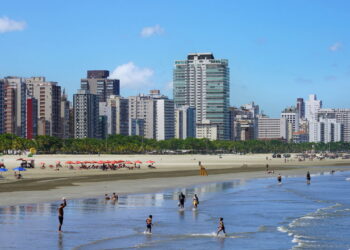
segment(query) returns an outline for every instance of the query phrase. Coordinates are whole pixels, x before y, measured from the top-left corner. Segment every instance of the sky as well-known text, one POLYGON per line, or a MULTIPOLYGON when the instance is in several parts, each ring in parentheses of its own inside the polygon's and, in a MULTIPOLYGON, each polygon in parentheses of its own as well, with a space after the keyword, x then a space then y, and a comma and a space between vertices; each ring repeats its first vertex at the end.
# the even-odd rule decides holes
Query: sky
POLYGON ((294 105, 297 97, 308 98, 309 94, 315 93, 327 108, 350 108, 349 94, 350 84, 350 1, 344 0, 267 0, 263 1, 259 0, 197 0, 106 0, 94 1, 86 0, 64 1, 2 0, 0 10, 0 78, 11 76, 29 77, 34 76, 45 76, 48 81, 56 81, 72 96, 80 86, 80 79, 86 77, 86 70, 109 70, 112 78, 121 79, 121 95, 126 97, 140 93, 148 93, 150 89, 158 89, 172 98, 172 77, 174 61, 186 59, 187 53, 198 52, 212 52, 217 59, 229 59, 230 75, 230 101, 232 106, 238 106, 254 101, 264 113, 276 118, 285 107, 294 105))

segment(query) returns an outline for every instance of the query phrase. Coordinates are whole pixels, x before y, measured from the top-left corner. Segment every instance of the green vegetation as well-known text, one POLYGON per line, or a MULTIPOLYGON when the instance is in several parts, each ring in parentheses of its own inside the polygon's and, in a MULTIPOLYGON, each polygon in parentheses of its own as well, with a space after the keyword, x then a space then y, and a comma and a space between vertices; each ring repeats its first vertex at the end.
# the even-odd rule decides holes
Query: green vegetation
POLYGON ((170 150, 174 151, 179 150, 189 150, 194 153, 217 153, 224 152, 251 153, 292 153, 309 151, 313 149, 318 152, 321 151, 329 151, 333 152, 346 151, 350 151, 350 143, 341 142, 329 143, 300 143, 300 144, 277 141, 260 141, 256 140, 246 141, 210 141, 206 139, 202 139, 188 138, 184 140, 174 139, 159 141, 143 138, 139 136, 129 136, 115 135, 111 136, 106 139, 94 139, 90 138, 82 139, 61 139, 49 136, 38 136, 34 139, 30 140, 8 134, 2 134, 0 137, 0 153, 9 150, 27 150, 30 148, 36 148, 38 153, 71 153, 75 154, 110 153, 126 154, 127 153, 135 153, 156 152, 161 153, 170 150))

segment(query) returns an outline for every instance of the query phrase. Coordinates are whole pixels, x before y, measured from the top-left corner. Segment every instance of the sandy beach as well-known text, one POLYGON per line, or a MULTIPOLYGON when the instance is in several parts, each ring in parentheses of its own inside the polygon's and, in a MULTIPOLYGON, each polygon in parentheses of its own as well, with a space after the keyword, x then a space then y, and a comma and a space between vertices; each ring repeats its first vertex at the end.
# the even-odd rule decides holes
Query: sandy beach
POLYGON ((28 170, 22 173, 24 178, 16 181, 12 168, 18 166, 21 161, 15 161, 21 156, 4 156, 0 157, 10 171, 2 173, 0 180, 0 206, 35 203, 58 200, 63 196, 69 199, 95 197, 114 192, 119 194, 136 193, 146 193, 177 187, 185 187, 198 184, 236 179, 242 179, 268 177, 275 177, 279 172, 283 175, 304 175, 308 169, 312 173, 325 172, 332 170, 350 170, 350 160, 332 159, 299 161, 293 156, 287 160, 281 159, 273 159, 270 154, 251 154, 247 155, 125 155, 40 155, 34 156, 36 168, 28 170), (156 169, 149 169, 146 164, 141 164, 141 169, 128 170, 124 169, 103 171, 96 169, 82 170, 70 169, 63 163, 70 160, 75 161, 123 160, 134 161, 139 160, 143 162, 150 160, 155 161, 156 169), (55 165, 58 160, 62 162, 63 166, 59 171, 50 168, 40 169, 40 163, 45 162, 47 166, 51 164, 55 165), (208 171, 209 176, 199 176, 198 160, 200 161, 208 171), (266 163, 270 170, 274 170, 274 174, 266 174, 266 163))

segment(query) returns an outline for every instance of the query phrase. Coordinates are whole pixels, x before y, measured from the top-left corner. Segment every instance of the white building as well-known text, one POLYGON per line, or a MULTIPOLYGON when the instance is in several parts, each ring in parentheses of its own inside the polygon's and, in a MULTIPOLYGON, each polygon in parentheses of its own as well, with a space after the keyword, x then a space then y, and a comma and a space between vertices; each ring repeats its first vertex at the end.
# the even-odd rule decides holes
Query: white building
POLYGON ((309 122, 313 121, 317 121, 318 117, 318 112, 322 107, 322 102, 321 100, 317 100, 317 98, 315 94, 311 94, 310 96, 309 94, 309 100, 306 100, 305 105, 305 117, 309 122))
POLYGON ((299 121, 300 119, 298 111, 294 108, 292 107, 284 110, 281 114, 281 118, 285 118, 287 120, 288 128, 287 139, 288 141, 292 141, 294 132, 299 131, 299 121))
POLYGON ((342 124, 343 126, 343 131, 342 140, 345 142, 350 142, 350 109, 320 109, 318 113, 318 115, 319 119, 323 117, 323 118, 336 119, 336 121, 342 124))
POLYGON ((336 121, 336 119, 323 118, 321 117, 318 122, 312 122, 312 129, 316 131, 316 137, 313 133, 309 135, 310 139, 309 137, 310 142, 324 142, 322 143, 337 142, 342 141, 343 129, 343 128, 342 124, 336 121), (312 134, 312 139, 311 137, 312 134))
POLYGON ((287 122, 286 118, 272 118, 260 117, 262 118, 258 118, 258 139, 263 140, 283 140, 287 139, 287 128, 288 130, 287 122))
POLYGON ((185 106, 175 109, 175 138, 181 139, 185 139, 188 137, 196 137, 195 130, 196 132, 195 115, 195 109, 188 106, 185 106))
POLYGON ((129 109, 128 104, 129 102, 127 98, 125 98, 118 96, 114 95, 110 95, 107 99, 107 100, 106 104, 108 108, 107 117, 107 127, 108 133, 109 135, 118 134, 125 135, 129 135, 129 109))
POLYGON ((206 138, 210 140, 216 140, 218 139, 217 132, 218 128, 216 124, 211 124, 210 121, 203 121, 203 122, 199 124, 197 122, 196 127, 196 138, 197 138, 201 139, 206 138))
POLYGON ((159 100, 154 100, 155 108, 156 109, 155 116, 155 139, 158 140, 164 140, 174 138, 174 102, 173 100, 165 99, 157 99, 159 100))

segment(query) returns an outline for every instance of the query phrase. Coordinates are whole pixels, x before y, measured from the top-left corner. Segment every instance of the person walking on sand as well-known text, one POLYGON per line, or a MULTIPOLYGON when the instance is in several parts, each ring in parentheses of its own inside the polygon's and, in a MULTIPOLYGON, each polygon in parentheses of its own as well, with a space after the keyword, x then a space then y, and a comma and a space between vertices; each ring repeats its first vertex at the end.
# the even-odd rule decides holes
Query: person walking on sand
POLYGON ((185 195, 181 192, 179 195, 179 206, 182 210, 184 207, 185 199, 185 195))
POLYGON ((195 209, 197 208, 199 203, 199 199, 197 195, 198 194, 194 194, 193 201, 193 205, 195 209))
POLYGON ((306 175, 307 183, 308 184, 312 183, 311 182, 311 176, 309 170, 306 175))
POLYGON ((67 205, 66 199, 65 198, 61 198, 63 199, 63 203, 61 203, 58 209, 58 214, 59 226, 58 231, 61 232, 62 232, 61 228, 62 228, 64 217, 64 209, 67 205))
POLYGON ((146 220, 146 233, 152 233, 152 225, 153 227, 152 221, 152 217, 154 216, 150 215, 149 216, 146 220))
POLYGON ((283 183, 282 182, 282 176, 279 174, 277 178, 279 184, 283 183))
POLYGON ((224 224, 223 219, 224 218, 220 217, 219 222, 218 230, 217 232, 217 236, 218 236, 220 232, 223 232, 226 237, 225 227, 224 224))

